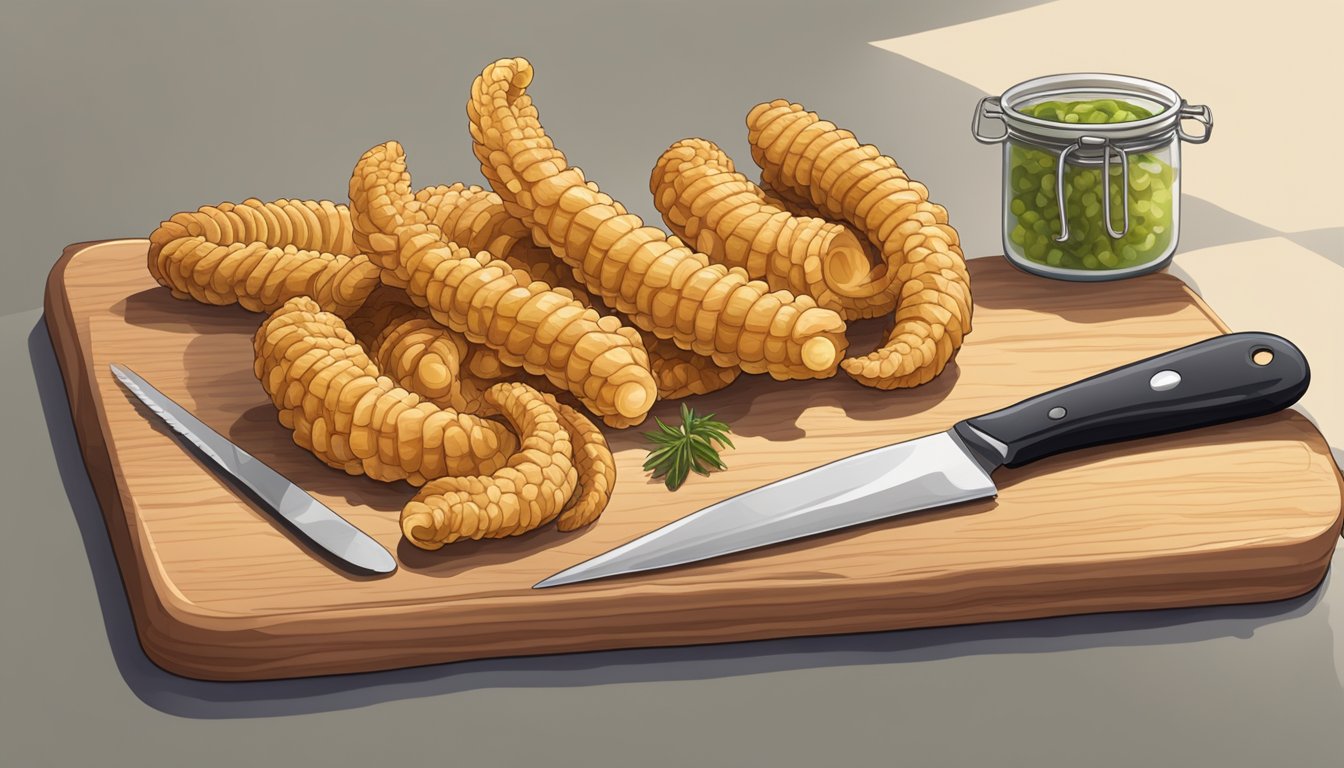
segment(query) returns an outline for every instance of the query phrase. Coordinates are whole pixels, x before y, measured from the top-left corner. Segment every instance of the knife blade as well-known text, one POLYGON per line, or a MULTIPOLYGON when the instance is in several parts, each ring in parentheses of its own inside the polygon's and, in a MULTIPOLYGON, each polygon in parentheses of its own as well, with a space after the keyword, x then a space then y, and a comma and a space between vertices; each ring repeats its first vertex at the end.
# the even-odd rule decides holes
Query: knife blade
POLYGON ((994 496, 997 491, 990 474, 1001 466, 1015 467, 1065 451, 1186 430, 1273 413, 1293 405, 1307 389, 1310 379, 1309 364, 1299 349, 1287 340, 1269 333, 1251 332, 1219 336, 1117 368, 1033 397, 997 411, 958 422, 947 431, 857 454, 721 501, 535 584, 533 588, 545 588, 678 566, 888 518, 994 496))
POLYGON ((134 372, 117 364, 111 364, 110 369, 119 382, 151 411, 219 468, 222 473, 242 486, 267 511, 277 516, 319 549, 341 563, 357 570, 378 574, 390 574, 398 568, 394 557, 373 539, 274 470, 212 429, 134 372))

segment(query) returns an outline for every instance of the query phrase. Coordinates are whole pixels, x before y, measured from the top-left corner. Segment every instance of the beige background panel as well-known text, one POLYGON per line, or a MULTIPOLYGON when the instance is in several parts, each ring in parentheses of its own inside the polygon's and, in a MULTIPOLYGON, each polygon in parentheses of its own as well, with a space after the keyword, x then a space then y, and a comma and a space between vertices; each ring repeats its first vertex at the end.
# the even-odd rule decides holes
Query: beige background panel
POLYGON ((1176 255, 1173 272, 1188 275, 1187 282, 1212 306, 1217 307, 1221 318, 1234 330, 1264 330, 1289 338, 1305 352, 1311 366, 1312 383, 1299 405, 1311 415, 1334 448, 1344 446, 1344 348, 1337 323, 1322 323, 1320 312, 1335 310, 1344 298, 1344 268, 1285 238, 1270 238, 1203 249, 1176 255))
MULTIPOLYGON (((908 57, 997 96, 1015 83, 1037 76, 1067 71, 1103 71, 1146 77, 1169 85, 1191 103, 1212 107, 1216 131, 1207 145, 1184 145, 1182 180, 1185 192, 1285 233, 1344 225, 1344 153, 1333 151, 1344 116, 1344 103, 1338 97, 1339 30, 1344 27, 1344 4, 1335 0, 1284 0, 1267 6, 1161 0, 1131 0, 1115 6, 1082 0, 1062 0, 1022 10, 874 43, 877 47, 908 57), (1103 18, 1114 26, 1102 29, 1103 18)), ((974 105, 964 106, 968 126, 974 105)), ((1187 124, 1191 133, 1201 130, 1197 124, 1187 124)))

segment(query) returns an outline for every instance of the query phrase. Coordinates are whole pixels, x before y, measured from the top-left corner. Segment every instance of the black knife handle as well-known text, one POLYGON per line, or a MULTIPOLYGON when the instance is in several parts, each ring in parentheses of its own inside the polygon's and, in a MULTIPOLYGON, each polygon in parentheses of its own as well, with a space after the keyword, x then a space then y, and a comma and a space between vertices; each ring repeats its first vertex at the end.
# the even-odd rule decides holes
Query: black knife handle
POLYGON ((991 413, 961 421, 953 429, 978 451, 1000 455, 1007 466, 1019 466, 1056 453, 1090 446, 1175 432, 1273 413, 1293 405, 1309 387, 1309 364, 1299 349, 1287 340, 1269 333, 1247 332, 1220 336, 1102 373, 991 413))

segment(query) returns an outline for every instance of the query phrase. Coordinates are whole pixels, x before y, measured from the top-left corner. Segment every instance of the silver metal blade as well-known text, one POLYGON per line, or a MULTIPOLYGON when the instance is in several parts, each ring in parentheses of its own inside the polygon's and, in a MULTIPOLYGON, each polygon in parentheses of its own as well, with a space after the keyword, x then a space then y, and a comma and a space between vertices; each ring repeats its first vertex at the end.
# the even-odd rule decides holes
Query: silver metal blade
POLYGON ((397 567, 395 558, 374 540, 284 477, 219 434, 129 369, 112 363, 111 372, 128 390, 166 423, 223 470, 256 495, 265 507, 285 520, 316 545, 336 558, 362 570, 380 574, 394 572, 397 567))
POLYGON ((762 487, 712 505, 620 547, 564 571, 534 585, 543 588, 685 564, 939 506, 993 496, 997 491, 985 468, 973 458, 954 432, 949 431, 857 454, 762 487))

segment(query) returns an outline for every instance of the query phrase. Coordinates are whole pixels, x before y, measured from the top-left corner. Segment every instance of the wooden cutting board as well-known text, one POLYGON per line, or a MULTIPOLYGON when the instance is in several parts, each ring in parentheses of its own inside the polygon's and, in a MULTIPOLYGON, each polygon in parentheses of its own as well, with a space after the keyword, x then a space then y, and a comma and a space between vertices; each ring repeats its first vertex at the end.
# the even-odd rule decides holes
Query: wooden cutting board
MULTIPOLYGON (((1228 331, 1179 279, 1163 274, 1104 284, 1061 283, 1020 274, 999 258, 972 261, 976 327, 953 365, 933 383, 912 391, 883 392, 861 387, 843 375, 825 381, 785 382, 746 376, 726 390, 692 401, 732 425, 737 448, 725 454, 729 469, 671 492, 642 473, 642 430, 606 431, 618 461, 619 480, 611 504, 596 525, 568 534, 550 527, 510 540, 459 543, 428 553, 401 542, 396 518, 414 489, 331 471, 293 443, 252 373, 251 337, 262 317, 242 310, 175 300, 146 273, 144 239, 72 245, 50 274, 45 313, 64 378, 84 458, 111 536, 142 644, 153 661, 172 672, 207 679, 279 678, 391 668, 474 658, 840 633, 1108 611, 1272 600, 1303 594, 1321 581, 1340 532, 1341 481, 1324 440, 1308 420, 1294 411, 1180 435, 1082 451, 995 473, 998 498, 852 529, 689 567, 550 590, 532 591, 533 583, 715 501, 853 453, 947 428, 955 422, 1109 368, 1228 331), (107 365, 127 364, 207 423, 321 499, 395 553, 401 569, 386 579, 350 576, 308 553, 284 528, 229 490, 116 384, 107 365)), ((878 343, 881 322, 853 329, 854 349, 878 343)), ((678 405, 662 402, 654 413, 667 420, 678 405)))

